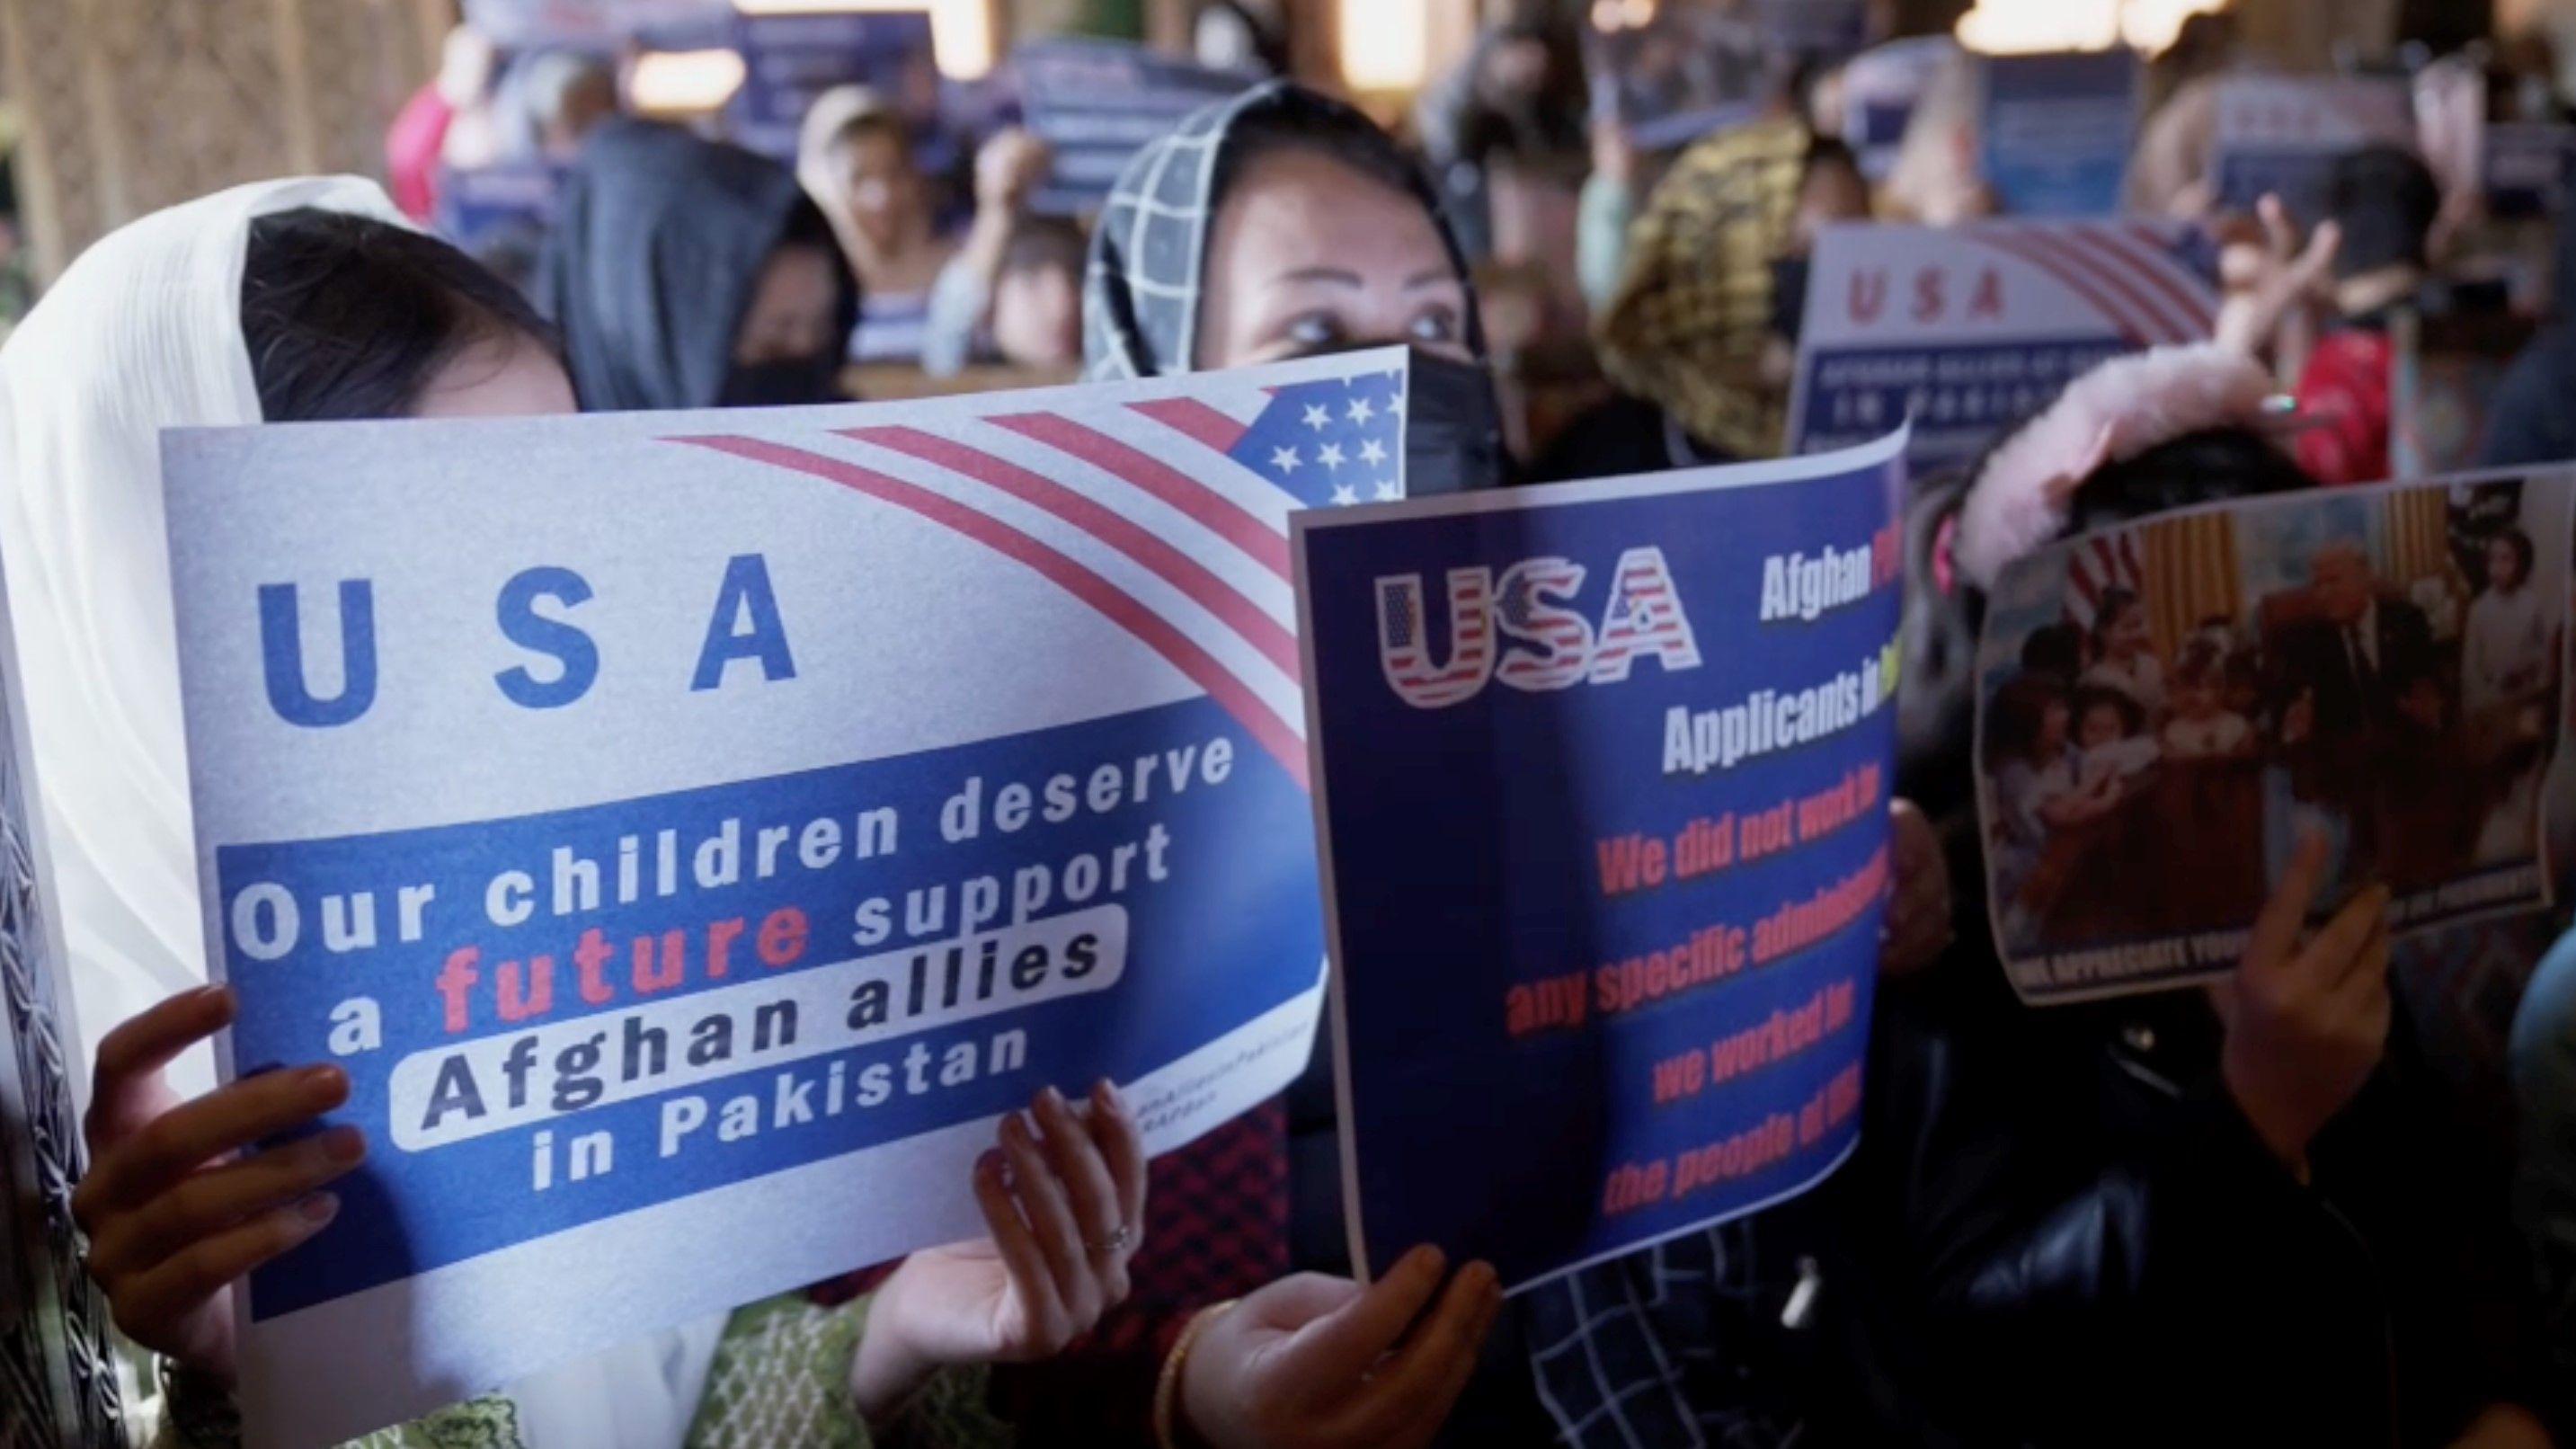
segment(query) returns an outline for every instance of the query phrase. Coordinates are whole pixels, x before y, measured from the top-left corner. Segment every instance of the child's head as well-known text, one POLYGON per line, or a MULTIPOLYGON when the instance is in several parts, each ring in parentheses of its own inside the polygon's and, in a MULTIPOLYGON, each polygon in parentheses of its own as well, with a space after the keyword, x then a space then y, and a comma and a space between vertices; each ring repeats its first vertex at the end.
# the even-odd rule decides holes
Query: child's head
POLYGON ((2024 673, 2010 680, 1998 691, 1988 716, 1986 754, 1991 766, 2017 761, 2035 764, 2062 754, 2069 740, 2070 713, 2066 692, 2059 680, 2045 674, 2024 673))
POLYGON ((2535 556, 2534 544, 2528 534, 2518 527, 2508 527, 2489 540, 2486 552, 2487 584, 2490 591, 2510 592, 2518 589, 2530 579, 2535 556))
POLYGON ((2226 711, 2228 659, 2223 649, 2215 640, 2197 639, 2185 651, 2174 672, 2171 690, 2174 711, 2179 717, 2197 721, 2210 719, 2226 711))
POLYGON ((994 286, 991 327, 995 346, 1006 363, 1030 368, 1064 368, 1080 363, 1082 340, 1081 294, 1087 244, 1077 223, 1060 218, 1032 217, 1014 224, 994 286))
POLYGON ((2104 660, 2133 658, 2152 649, 2153 639, 2143 603, 2135 591, 2115 586, 2104 591, 2096 611, 2093 640, 2095 658, 2104 660))
POLYGON ((2262 697, 2262 676, 2257 660, 2250 651, 2237 651, 2227 658, 2224 668, 2223 697, 2227 709, 2231 712, 2250 717, 2259 709, 2262 697))
POLYGON ((2071 685, 2083 671, 2086 637, 2082 629, 2072 622, 2063 621, 2036 629, 2024 639, 2019 662, 2026 672, 2053 676, 2063 684, 2071 685))
POLYGON ((2087 750, 2111 744, 2136 733, 2143 723, 2141 709, 2129 696, 2115 689, 2096 687, 2077 690, 2074 702, 2073 715, 2076 744, 2087 750))
POLYGON ((2416 728, 2427 733, 2440 733, 2447 724, 2447 698, 2439 680, 2431 670, 2419 668, 2392 678, 2391 687, 2399 712, 2416 728))
POLYGON ((2429 167, 2409 149, 2381 143, 2336 158, 2329 190, 2329 208, 2343 235, 2336 259, 2337 276, 2351 278, 2400 268, 2427 269, 2429 238, 2441 208, 2440 187, 2429 167))

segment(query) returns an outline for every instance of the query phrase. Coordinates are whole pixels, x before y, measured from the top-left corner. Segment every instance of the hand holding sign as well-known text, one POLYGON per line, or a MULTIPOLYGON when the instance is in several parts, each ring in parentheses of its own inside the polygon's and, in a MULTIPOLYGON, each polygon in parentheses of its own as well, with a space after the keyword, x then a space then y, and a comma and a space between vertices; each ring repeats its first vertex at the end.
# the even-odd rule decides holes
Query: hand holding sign
POLYGON ((2388 890, 2375 885, 2357 894, 2324 928, 2302 943, 2298 938, 2326 871, 2329 849, 2326 837, 2312 830, 2303 836, 2288 870, 2259 917, 2236 975, 2213 986, 2213 1000, 2226 1027, 2221 1074, 2244 1115, 2277 1157, 2302 1174, 2309 1142, 2352 1099, 2378 1064, 2390 1029, 2388 890))
POLYGON ((1912 801, 1899 799, 1891 805, 1891 836, 1893 888, 1881 945, 1880 970, 1884 975, 1903 976, 1933 964, 1955 940, 1953 902, 1946 861, 1931 822, 1912 801))
POLYGON ((1079 1111, 1051 1086, 1039 1093, 1030 1110, 1039 1127, 1034 1133, 1018 1112, 1002 1118, 999 1150, 987 1152, 974 1168, 974 1192, 992 1237, 914 1253, 880 1290, 852 1371, 852 1393, 871 1420, 897 1407, 929 1372, 943 1365, 1031 1360, 1055 1355, 1128 1295, 1128 1265, 1143 1216, 1146 1177, 1143 1141, 1134 1118, 1105 1079, 1079 1111))
POLYGON ((101 1042, 85 1133, 94 1162, 72 1196, 75 1215, 91 1242, 90 1271, 108 1294, 118 1327, 138 1342, 193 1369, 230 1379, 235 1365, 234 1284, 256 1267, 301 1243, 333 1220, 337 1199, 317 1190, 348 1172, 365 1156, 360 1130, 346 1125, 253 1156, 234 1156, 253 1143, 295 1130, 345 1101, 350 1087, 345 1073, 330 1065, 254 1075, 182 1104, 160 1077, 167 1062, 232 1023, 237 1003, 228 988, 206 987, 176 996, 113 1029, 101 1042))
POLYGON ((1416 1248, 1366 1290, 1346 1279, 1303 1273, 1273 1283, 1217 1314, 1186 1359, 1181 1403, 1198 1437, 1223 1449, 1414 1449, 1431 1441, 1472 1373, 1480 1347, 1503 1301, 1498 1278, 1489 1264, 1469 1264, 1441 1291, 1444 1255, 1428 1246, 1416 1248))

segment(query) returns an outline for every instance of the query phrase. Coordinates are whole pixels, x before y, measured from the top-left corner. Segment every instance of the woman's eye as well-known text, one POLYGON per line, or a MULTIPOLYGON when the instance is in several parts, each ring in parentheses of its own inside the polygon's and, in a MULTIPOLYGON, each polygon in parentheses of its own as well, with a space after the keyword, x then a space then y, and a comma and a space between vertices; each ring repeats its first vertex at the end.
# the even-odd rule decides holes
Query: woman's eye
POLYGON ((1452 309, 1444 306, 1427 310, 1414 318, 1408 332, 1409 340, 1422 343, 1443 344, 1455 341, 1460 331, 1457 313, 1452 309))
POLYGON ((1338 344, 1343 334, 1337 318, 1328 313, 1317 312, 1302 315, 1291 320, 1282 335, 1301 348, 1329 348, 1338 344))

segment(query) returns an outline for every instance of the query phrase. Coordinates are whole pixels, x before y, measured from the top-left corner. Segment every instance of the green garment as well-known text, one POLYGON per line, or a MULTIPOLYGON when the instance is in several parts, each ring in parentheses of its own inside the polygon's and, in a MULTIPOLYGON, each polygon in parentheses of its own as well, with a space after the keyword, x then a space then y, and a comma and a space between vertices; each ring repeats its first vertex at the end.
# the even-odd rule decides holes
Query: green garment
MULTIPOLYGON (((721 1336, 683 1449, 869 1449, 875 1445, 947 1449, 1008 1449, 1013 1431, 986 1407, 984 1369, 946 1370, 932 1377, 875 1435, 860 1417, 848 1394, 848 1378, 872 1298, 825 1309, 800 1294, 788 1294, 735 1310, 721 1336)), ((475 1399, 353 1441, 343 1449, 527 1449, 512 1402, 493 1396, 475 1399)), ((239 1442, 238 1425, 227 1404, 189 1403, 179 1415, 195 1432, 165 1430, 159 1441, 176 1449, 228 1449, 239 1442)))

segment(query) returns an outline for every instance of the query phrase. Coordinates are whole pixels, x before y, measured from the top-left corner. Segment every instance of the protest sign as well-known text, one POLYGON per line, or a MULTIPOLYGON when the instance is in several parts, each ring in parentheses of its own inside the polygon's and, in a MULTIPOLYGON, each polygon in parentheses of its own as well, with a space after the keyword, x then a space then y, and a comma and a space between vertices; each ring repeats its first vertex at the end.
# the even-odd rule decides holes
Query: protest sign
POLYGON ((2321 832, 2331 844, 2328 908, 2368 881, 2389 886, 2393 927, 2410 931, 2538 905, 2548 894, 2539 858, 2539 800, 2560 733, 2560 642, 2567 622, 2572 473, 2554 471, 2273 497, 2178 513, 2058 544, 2015 563, 1993 590, 1978 657, 1978 782, 1997 947, 2022 998, 2034 1005, 2169 988, 2229 972, 2241 957, 2246 933, 2303 831, 2321 832))
POLYGON ((1632 145, 1648 151, 1678 148, 1702 136, 1755 118, 1765 102, 1772 79, 1791 59, 1774 48, 1759 21, 1699 6, 1665 6, 1644 26, 1588 32, 1586 46, 1595 118, 1625 127, 1632 145))
POLYGON ((1904 484, 1901 435, 1837 456, 1299 515, 1294 522, 1331 941, 1346 1192, 1356 1262, 1373 1272, 1419 1241, 1492 1261, 1509 1289, 1797 1194, 1852 1150, 1888 860, 1900 563, 1893 511, 1904 484))
POLYGON ((2221 207, 2251 213, 2265 193, 2276 194, 2305 225, 2325 218, 2331 171, 2335 158, 2377 143, 2413 148, 2416 140, 2412 95, 2404 79, 2372 76, 2294 76, 2253 74, 2228 77, 2219 84, 2212 182, 2221 207))
POLYGON ((1032 199, 1034 209, 1055 216, 1097 211, 1133 154, 1171 131, 1181 119, 1212 102, 1235 94, 1257 79, 1250 72, 1210 69, 1160 55, 1140 45, 1099 39, 1059 38, 1022 45, 1012 56, 1026 126, 1054 153, 1050 178, 1032 199))
POLYGON ((607 51, 639 38, 671 48, 687 48, 720 36, 733 11, 732 0, 463 0, 464 19, 497 45, 513 49, 566 46, 607 51))
POLYGON ((1958 44, 1946 35, 1910 38, 1877 46, 1854 58, 1843 73, 1844 133, 1866 177, 1873 183, 1884 182, 1892 171, 1915 108, 1942 67, 1960 54, 1958 44))
POLYGON ((2485 197, 2490 214, 2501 220, 2529 220, 2555 218, 2565 210, 2571 164, 2576 164, 2576 128, 2560 123, 2495 123, 2483 128, 2480 157, 2485 197))
POLYGON ((445 168, 440 175, 433 227, 440 237, 488 264, 496 257, 524 256, 531 271, 553 220, 565 169, 541 158, 466 168, 445 168))
POLYGON ((2135 52, 2120 47, 2109 51, 1984 57, 1983 174, 2002 214, 2018 217, 2110 217, 2120 211, 2129 158, 2135 146, 2143 68, 2135 52))
POLYGON ((81 1171, 81 1098, 70 987, 63 976, 56 907, 43 862, 13 633, 0 588, 0 1230, 0 1412, 10 1441, 91 1449, 121 1449, 128 1443, 120 1416, 117 1356, 106 1306, 89 1278, 69 1198, 81 1171))
POLYGON ((1406 354, 1392 349, 1195 378, 875 406, 174 432, 164 443, 182 678, 209 959, 241 998, 221 1071, 338 1062, 372 1149, 327 1229, 253 1277, 239 1307, 244 1400, 257 1444, 328 1444, 625 1337, 980 1231, 967 1175, 996 1118, 1043 1085, 1119 1081, 1156 1152, 1179 1146, 1281 1089, 1308 1058, 1323 965, 1286 526, 1292 508, 1402 494, 1410 467, 1406 354))
MULTIPOLYGON (((867 10, 744 14, 735 19, 735 44, 744 61, 744 82, 728 104, 728 128, 740 145, 793 164, 804 116, 816 98, 838 86, 856 84, 872 88, 904 119, 917 149, 939 144, 940 79, 935 61, 931 20, 926 10, 867 10)), ((947 151, 923 155, 921 164, 936 173, 955 158, 947 151)))
POLYGON ((2031 415, 2071 380, 2107 358, 2159 345, 2207 340, 2217 308, 2214 249, 2202 234, 2179 224, 2141 221, 2058 222, 1994 221, 1951 228, 1857 225, 1830 227, 1815 242, 1789 425, 1793 452, 1818 452, 1855 444, 1912 419, 1911 465, 1917 473, 1968 461, 2002 428, 2031 415))
POLYGON ((1864 45, 1869 31, 1868 0, 1753 0, 1752 15, 1773 47, 1805 61, 1838 62, 1853 55, 1864 45))

